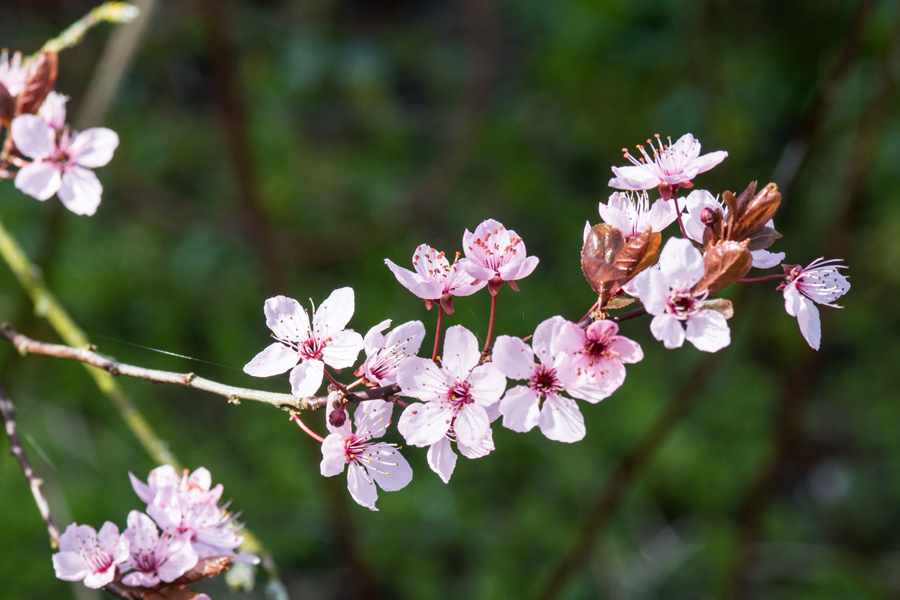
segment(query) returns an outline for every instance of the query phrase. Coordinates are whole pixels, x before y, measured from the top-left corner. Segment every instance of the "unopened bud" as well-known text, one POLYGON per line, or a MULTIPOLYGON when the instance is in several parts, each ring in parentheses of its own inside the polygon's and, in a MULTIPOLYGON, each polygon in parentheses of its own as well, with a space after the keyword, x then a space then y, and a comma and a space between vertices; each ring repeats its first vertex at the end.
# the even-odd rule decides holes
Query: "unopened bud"
POLYGON ((715 225, 718 220, 718 215, 717 211, 707 207, 701 211, 700 219, 702 223, 706 226, 711 226, 715 225))
POLYGON ((337 409, 332 411, 329 415, 328 419, 331 426, 338 428, 342 427, 346 421, 347 415, 346 411, 342 409, 337 409))

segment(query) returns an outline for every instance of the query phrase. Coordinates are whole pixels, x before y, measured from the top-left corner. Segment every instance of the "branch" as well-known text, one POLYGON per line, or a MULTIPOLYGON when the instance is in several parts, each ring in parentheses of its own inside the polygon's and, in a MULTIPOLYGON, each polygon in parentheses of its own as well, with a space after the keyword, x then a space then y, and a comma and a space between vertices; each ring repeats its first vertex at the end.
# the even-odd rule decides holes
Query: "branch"
POLYGON ((302 398, 291 395, 230 386, 203 378, 191 373, 179 373, 143 368, 118 362, 100 355, 93 351, 91 346, 76 348, 63 345, 39 342, 19 333, 7 322, 0 326, 0 336, 10 342, 22 355, 35 354, 70 360, 78 361, 100 369, 112 376, 125 376, 160 383, 169 383, 206 391, 223 396, 233 403, 238 403, 242 399, 266 403, 283 409, 304 410, 314 410, 324 406, 323 398, 302 398))
POLYGON ((15 407, 0 383, 0 411, 10 443, 10 454, 17 459, 30 485, 31 491, 37 506, 46 525, 49 535, 51 547, 55 550, 59 547, 60 533, 53 520, 48 503, 41 490, 42 480, 36 476, 22 446, 21 440, 18 434, 15 422, 15 407))

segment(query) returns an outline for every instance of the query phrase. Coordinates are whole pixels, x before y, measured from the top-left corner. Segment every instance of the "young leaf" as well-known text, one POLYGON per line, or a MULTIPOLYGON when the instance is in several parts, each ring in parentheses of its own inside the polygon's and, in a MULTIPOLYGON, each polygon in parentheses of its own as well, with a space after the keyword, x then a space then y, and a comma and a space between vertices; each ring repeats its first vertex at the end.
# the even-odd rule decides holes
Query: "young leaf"
POLYGON ((649 230, 628 240, 624 247, 615 259, 613 266, 624 273, 624 278, 617 282, 622 285, 646 268, 652 265, 657 261, 662 238, 661 233, 653 232, 649 230))
POLYGON ((752 266, 752 256, 748 247, 748 242, 727 241, 707 248, 704 255, 705 274, 695 287, 695 290, 707 289, 711 292, 716 292, 736 282, 747 274, 752 266))
POLYGON ((54 86, 57 77, 58 65, 58 60, 56 52, 42 51, 29 68, 27 77, 23 88, 18 97, 15 115, 28 114, 36 114, 41 105, 54 86))

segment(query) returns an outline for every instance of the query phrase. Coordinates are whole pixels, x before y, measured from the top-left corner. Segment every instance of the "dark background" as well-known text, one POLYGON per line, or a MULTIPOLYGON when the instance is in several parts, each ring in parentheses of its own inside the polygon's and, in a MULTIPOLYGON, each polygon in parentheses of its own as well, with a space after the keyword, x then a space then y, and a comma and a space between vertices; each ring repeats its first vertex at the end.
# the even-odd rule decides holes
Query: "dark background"
MULTIPOLYGON (((542 263, 516 294, 505 288, 499 297, 498 333, 524 336, 549 315, 579 319, 594 300, 577 263, 584 221, 598 222, 597 202, 607 198, 610 166, 623 164, 621 151, 653 135, 695 134, 705 151, 728 150, 729 159, 694 182, 714 193, 775 180, 785 197, 776 221, 789 262, 805 264, 822 255, 846 260, 853 285, 841 311, 823 307, 823 346, 817 354, 806 345, 771 281, 734 293, 733 344, 709 361, 690 345, 671 352, 650 337, 647 319, 623 323, 623 333, 641 342, 646 354, 617 393, 597 406, 583 405, 588 437, 572 446, 495 427, 496 452, 474 462, 461 457, 449 486, 427 468, 424 450, 407 450, 416 475, 406 490, 380 495, 377 514, 353 504, 340 476, 328 487, 318 471, 318 448, 282 412, 246 401, 236 407, 203 392, 125 379, 119 383, 188 467, 207 466, 276 560, 292 598, 534 598, 545 588, 599 501, 596 543, 588 543, 557 598, 667 598, 864 599, 900 596, 900 406, 897 390, 900 272, 900 108, 897 92, 900 14, 897 1, 652 0, 265 1, 161 1, 102 123, 118 132, 122 141, 110 166, 96 170, 105 188, 98 215, 87 219, 23 195, 8 180, 0 185, 0 216, 46 273, 48 284, 103 353, 140 366, 200 374, 224 383, 287 392, 287 379, 251 379, 239 369, 269 342, 261 306, 274 293, 320 302, 335 287, 354 286, 358 308, 350 326, 363 333, 383 318, 424 320, 430 336, 435 316, 394 280, 382 259, 407 265, 416 244, 424 242, 450 253, 460 249, 462 232, 493 216, 520 234, 542 263), (220 365, 193 362, 126 343, 172 351, 220 365)), ((143 475, 156 466, 79 364, 17 353, 1 345, 0 376, 19 409, 19 425, 59 523, 124 524, 128 511, 141 508, 126 472, 143 475)), ((0 598, 98 597, 54 578, 45 531, 17 462, 3 454, 0 465, 0 598)), ((7 0, 0 9, 1 45, 30 53, 92 7, 91 1, 7 0)), ((58 90, 71 96, 70 121, 76 121, 112 28, 106 24, 60 55, 58 90)), ((0 318, 39 340, 58 341, 5 266, 0 269, 0 318)), ((490 301, 484 293, 459 300, 449 324, 463 323, 484 337, 490 301)), ((312 428, 324 433, 323 412, 307 418, 312 428)), ((221 582, 206 587, 216 598, 229 597, 221 582)))

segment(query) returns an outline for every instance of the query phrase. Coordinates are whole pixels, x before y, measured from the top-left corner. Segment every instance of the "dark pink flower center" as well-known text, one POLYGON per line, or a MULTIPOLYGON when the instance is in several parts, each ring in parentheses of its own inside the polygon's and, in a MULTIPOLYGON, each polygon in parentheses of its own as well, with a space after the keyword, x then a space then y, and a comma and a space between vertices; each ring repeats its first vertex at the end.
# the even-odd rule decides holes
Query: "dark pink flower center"
POLYGON ((479 258, 485 267, 495 270, 504 265, 514 258, 517 253, 518 247, 522 242, 522 238, 514 237, 510 237, 507 244, 503 246, 497 241, 500 231, 504 228, 501 228, 490 231, 482 238, 476 238, 471 242, 481 250, 482 256, 479 258))
POLYGON ((98 546, 88 549, 82 549, 81 553, 82 557, 89 567, 94 573, 99 573, 107 571, 113 563, 113 556, 98 546))
POLYGON ((154 551, 143 550, 135 559, 135 568, 140 571, 146 573, 152 573, 157 571, 160 562, 154 551))
POLYGON ((681 292, 673 290, 670 294, 666 304, 666 312, 681 320, 685 320, 692 314, 700 310, 702 305, 702 301, 695 297, 689 292, 681 292))
POLYGON ((563 391, 563 387, 556 374, 556 370, 542 365, 538 365, 529 380, 529 388, 543 399, 550 395, 556 395, 563 391))
POLYGON ((322 360, 322 352, 328 340, 322 341, 314 337, 312 337, 299 344, 298 351, 301 357, 306 360, 315 359, 322 360))
POLYGON ((368 444, 367 443, 371 436, 361 436, 351 433, 345 440, 345 459, 348 464, 353 463, 358 463, 365 451, 368 444))
POLYGON ((459 382, 451 387, 448 392, 448 399, 454 409, 459 409, 467 404, 471 404, 474 400, 471 394, 471 385, 467 382, 459 382))
POLYGON ((616 337, 610 333, 605 332, 596 337, 588 336, 585 340, 584 346, 581 352, 587 359, 587 366, 593 366, 602 362, 620 357, 620 353, 613 351, 611 346, 616 337))

